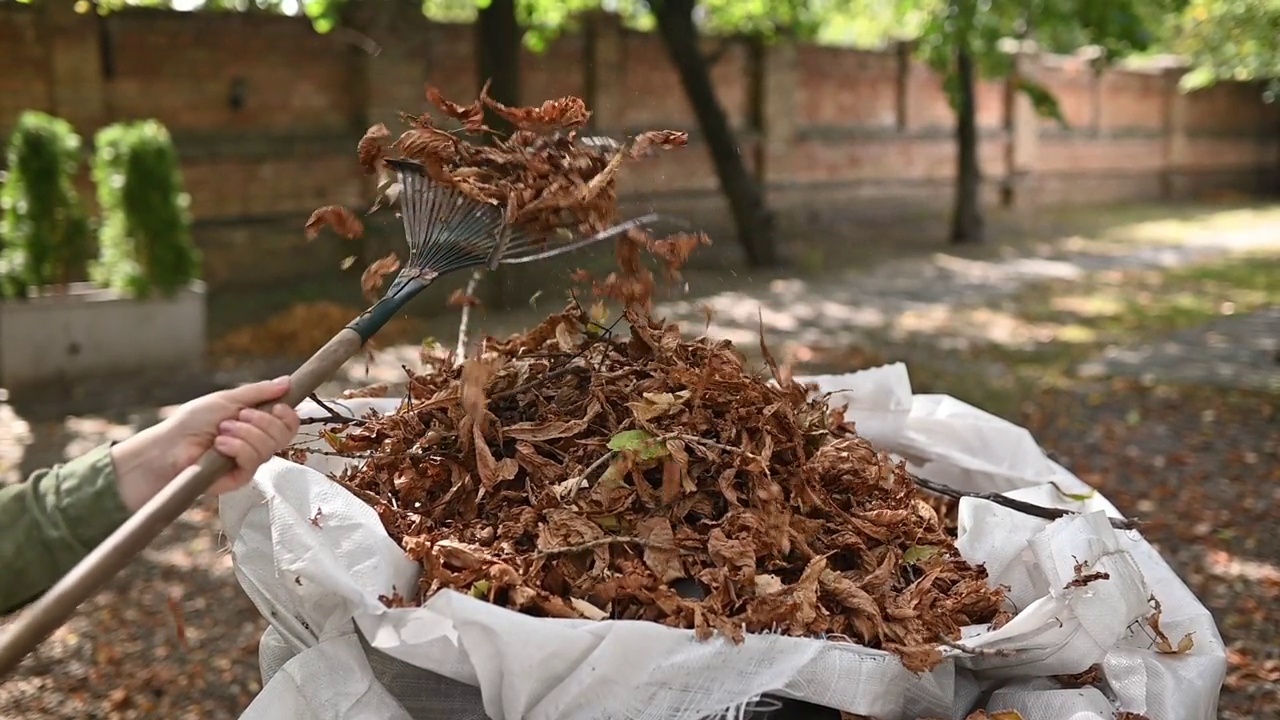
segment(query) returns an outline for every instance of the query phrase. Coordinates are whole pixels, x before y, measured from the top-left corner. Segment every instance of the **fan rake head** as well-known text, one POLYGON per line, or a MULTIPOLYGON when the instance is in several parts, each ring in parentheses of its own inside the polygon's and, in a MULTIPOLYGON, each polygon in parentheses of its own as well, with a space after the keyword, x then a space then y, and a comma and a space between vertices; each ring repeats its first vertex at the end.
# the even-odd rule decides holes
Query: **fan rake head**
POLYGON ((620 223, 593 235, 583 237, 565 230, 547 234, 532 234, 508 225, 500 208, 469 198, 453 187, 432 180, 421 163, 402 159, 389 159, 385 161, 396 173, 399 187, 397 199, 409 252, 408 258, 380 301, 351 325, 362 337, 369 338, 410 300, 441 276, 462 270, 481 267, 493 270, 500 265, 522 264, 546 259, 581 249, 659 220, 659 215, 652 213, 620 223))
POLYGON ((657 220, 657 214, 650 214, 624 222, 587 237, 575 236, 565 231, 548 235, 534 235, 511 227, 498 207, 473 200, 456 189, 432 180, 421 164, 407 160, 394 159, 386 162, 395 170, 400 187, 398 197, 405 236, 410 253, 402 271, 393 286, 416 280, 430 282, 442 275, 465 269, 483 266, 492 271, 501 265, 528 263, 560 255, 586 247, 657 220))

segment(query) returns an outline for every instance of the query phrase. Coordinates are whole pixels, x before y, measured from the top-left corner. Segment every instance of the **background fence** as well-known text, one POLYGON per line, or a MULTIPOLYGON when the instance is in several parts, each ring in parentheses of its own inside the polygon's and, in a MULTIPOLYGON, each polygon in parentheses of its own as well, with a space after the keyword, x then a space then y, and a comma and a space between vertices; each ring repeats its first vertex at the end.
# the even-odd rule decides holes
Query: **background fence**
MULTIPOLYGON (((319 204, 368 202, 371 186, 355 163, 355 141, 373 121, 397 128, 396 112, 423 109, 423 83, 434 83, 454 100, 470 101, 477 88, 472 27, 430 24, 410 4, 376 36, 384 51, 373 58, 339 35, 317 35, 305 19, 252 14, 197 14, 132 9, 104 17, 75 14, 70 1, 50 0, 32 6, 0 4, 0 133, 7 133, 23 109, 41 109, 69 119, 89 141, 94 130, 115 120, 152 117, 168 125, 178 145, 209 281, 214 288, 295 280, 332 265, 348 250, 327 246, 299 255, 302 219, 319 204)), ((1280 184, 1280 107, 1264 105, 1259 86, 1229 83, 1187 96, 1176 91, 1176 68, 1126 68, 1097 73, 1084 58, 1025 54, 1017 62, 1057 96, 1070 127, 1040 117, 1003 82, 982 82, 977 97, 987 199, 1016 205, 1182 197, 1212 189, 1271 192, 1280 184)), ((954 169, 953 117, 937 76, 913 59, 905 46, 884 53, 783 44, 757 53, 731 46, 713 66, 717 92, 738 132, 741 149, 781 216, 946 199, 954 169)), ((657 37, 631 33, 602 16, 540 55, 528 54, 520 74, 525 103, 571 93, 586 98, 600 132, 660 127, 691 130, 693 148, 634 168, 624 184, 628 197, 705 218, 721 217, 724 204, 682 89, 657 37)))

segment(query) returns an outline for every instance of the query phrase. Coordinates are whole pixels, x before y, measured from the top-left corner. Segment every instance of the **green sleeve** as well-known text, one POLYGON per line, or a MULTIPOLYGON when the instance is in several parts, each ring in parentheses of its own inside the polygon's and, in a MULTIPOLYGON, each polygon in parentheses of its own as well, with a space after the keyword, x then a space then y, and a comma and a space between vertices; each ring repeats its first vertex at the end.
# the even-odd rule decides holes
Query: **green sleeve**
POLYGON ((11 613, 40 596, 129 517, 118 490, 109 444, 104 444, 67 463, 36 471, 25 482, 0 487, 0 615, 11 613))

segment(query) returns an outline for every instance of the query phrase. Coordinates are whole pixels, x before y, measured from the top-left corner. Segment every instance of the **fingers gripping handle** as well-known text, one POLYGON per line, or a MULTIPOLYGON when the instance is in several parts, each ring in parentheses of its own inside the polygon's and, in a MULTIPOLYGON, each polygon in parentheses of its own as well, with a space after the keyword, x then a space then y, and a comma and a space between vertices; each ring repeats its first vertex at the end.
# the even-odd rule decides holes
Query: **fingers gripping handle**
MULTIPOLYGON (((218 479, 234 468, 234 461, 211 449, 198 462, 181 473, 74 567, 42 597, 23 612, 0 636, 0 678, 4 677, 18 665, 20 661, 72 615, 78 606, 118 573, 162 531, 176 520, 218 479)), ((283 400, 266 403, 261 409, 267 409, 281 401, 295 407, 341 368, 343 364, 357 353, 364 342, 354 330, 343 329, 292 374, 289 389, 283 400)))

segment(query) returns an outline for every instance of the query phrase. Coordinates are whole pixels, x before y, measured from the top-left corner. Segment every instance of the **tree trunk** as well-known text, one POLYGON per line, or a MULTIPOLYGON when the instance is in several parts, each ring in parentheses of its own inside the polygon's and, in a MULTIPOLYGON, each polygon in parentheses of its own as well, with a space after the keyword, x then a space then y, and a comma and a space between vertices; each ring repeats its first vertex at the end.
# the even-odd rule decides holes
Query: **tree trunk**
MULTIPOLYGON (((518 22, 515 0, 491 0, 487 6, 479 10, 476 28, 478 88, 486 82, 490 83, 488 94, 492 99, 509 106, 519 106, 521 102, 521 88, 519 68, 523 31, 518 22)), ((499 267, 489 275, 480 286, 480 294, 484 303, 493 308, 507 308, 510 293, 507 291, 508 277, 504 267, 499 267)), ((507 121, 486 108, 486 125, 500 132, 510 132, 513 128, 507 121)))
MULTIPOLYGON (((510 106, 517 106, 521 103, 519 66, 522 38, 522 31, 517 20, 515 0, 492 0, 487 6, 479 10, 477 24, 478 83, 490 82, 489 94, 494 100, 510 106)), ((506 121, 491 112, 487 112, 486 123, 497 130, 508 132, 511 128, 506 121)))
POLYGON ((957 134, 958 158, 954 206, 949 240, 953 244, 982 243, 984 239, 984 224, 980 204, 981 172, 979 162, 975 94, 975 72, 972 56, 961 40, 958 44, 956 57, 958 98, 957 115, 957 134))
POLYGON ((693 20, 694 0, 655 0, 651 5, 655 14, 660 35, 698 121, 703 139, 707 144, 721 187, 729 202, 740 241, 749 267, 761 267, 778 264, 780 260, 774 241, 773 218, 766 208, 760 187, 747 170, 725 112, 716 95, 708 66, 701 51, 697 29, 693 20))

